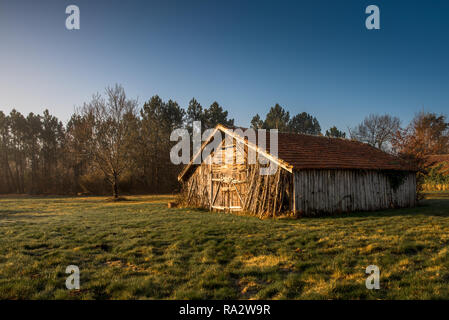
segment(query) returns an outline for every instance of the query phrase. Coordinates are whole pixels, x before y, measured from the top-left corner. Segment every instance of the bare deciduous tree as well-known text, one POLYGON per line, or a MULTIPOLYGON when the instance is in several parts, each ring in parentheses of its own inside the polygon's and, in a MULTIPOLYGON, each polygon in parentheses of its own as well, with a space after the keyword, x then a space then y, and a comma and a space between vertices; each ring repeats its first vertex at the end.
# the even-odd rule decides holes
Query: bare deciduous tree
POLYGON ((120 176, 128 166, 130 150, 127 137, 130 133, 130 122, 136 115, 137 100, 128 99, 122 86, 116 85, 106 89, 106 99, 99 94, 94 95, 91 102, 85 104, 81 109, 81 115, 87 119, 91 119, 92 136, 89 150, 91 154, 94 164, 103 172, 107 180, 111 184, 113 196, 116 200, 119 195, 118 181, 120 176))
POLYGON ((385 150, 390 150, 391 142, 397 132, 400 128, 400 119, 387 114, 383 115, 371 114, 362 121, 358 126, 352 129, 349 129, 351 139, 367 143, 380 149, 385 150))
POLYGON ((393 143, 394 146, 398 153, 402 154, 411 155, 419 158, 423 158, 428 155, 445 154, 449 152, 449 124, 445 115, 432 113, 419 112, 406 128, 399 131, 393 143))

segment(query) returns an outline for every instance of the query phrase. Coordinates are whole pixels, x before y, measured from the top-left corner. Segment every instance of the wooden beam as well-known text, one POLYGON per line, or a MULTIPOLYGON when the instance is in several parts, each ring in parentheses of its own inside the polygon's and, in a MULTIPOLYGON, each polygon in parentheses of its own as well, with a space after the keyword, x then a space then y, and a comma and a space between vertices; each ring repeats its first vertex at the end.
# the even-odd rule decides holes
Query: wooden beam
POLYGON ((214 204, 216 199, 218 195, 219 189, 220 191, 221 184, 220 182, 217 188, 217 190, 212 202, 211 206, 213 207, 213 203, 214 204))
POLYGON ((184 176, 192 166, 196 158, 201 155, 203 149, 207 145, 218 130, 219 130, 232 137, 236 140, 244 144, 249 148, 253 149, 256 153, 263 154, 264 157, 280 166, 284 169, 291 173, 293 172, 293 167, 289 164, 281 159, 272 155, 265 150, 261 149, 255 144, 248 141, 239 135, 236 134, 231 130, 219 124, 204 142, 201 146, 200 150, 194 155, 189 163, 181 172, 178 176, 178 181, 182 181, 184 176))
POLYGON ((187 172, 193 164, 193 163, 198 156, 201 155, 202 151, 204 148, 210 141, 217 131, 218 129, 218 127, 216 127, 206 140, 203 143, 200 148, 197 152, 192 158, 188 165, 184 168, 178 176, 178 181, 181 181, 183 177, 187 172))
POLYGON ((243 208, 239 206, 232 206, 228 207, 220 206, 214 206, 212 207, 213 209, 224 210, 228 209, 233 210, 239 210, 243 208))
POLYGON ((209 181, 210 183, 209 200, 209 204, 210 210, 212 210, 212 206, 213 202, 212 204, 213 190, 213 181, 212 177, 213 173, 212 168, 212 164, 210 164, 210 177, 209 181))
POLYGON ((216 127, 226 134, 230 135, 238 141, 245 144, 252 149, 256 151, 256 153, 263 154, 264 157, 273 162, 274 162, 283 168, 291 173, 293 172, 293 168, 291 165, 277 157, 275 157, 269 153, 265 150, 261 149, 255 144, 246 140, 242 137, 236 134, 232 131, 219 124, 219 125, 216 127))
POLYGON ((193 184, 195 183, 195 179, 192 179, 190 187, 188 193, 187 200, 187 204, 190 204, 190 199, 191 193, 193 189, 193 184))
POLYGON ((292 209, 294 214, 296 214, 297 209, 296 200, 297 195, 296 193, 297 189, 296 184, 296 177, 294 173, 293 173, 292 177, 293 183, 293 207, 292 209))
POLYGON ((240 201, 240 203, 243 207, 244 203, 238 190, 235 184, 233 184, 234 187, 237 193, 238 197, 240 201))

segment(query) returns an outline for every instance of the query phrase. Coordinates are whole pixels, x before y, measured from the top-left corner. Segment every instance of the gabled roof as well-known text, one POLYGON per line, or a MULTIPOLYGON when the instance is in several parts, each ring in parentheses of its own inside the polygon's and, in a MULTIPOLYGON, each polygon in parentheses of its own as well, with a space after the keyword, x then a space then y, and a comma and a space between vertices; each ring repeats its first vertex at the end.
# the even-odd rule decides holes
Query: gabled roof
POLYGON ((361 142, 346 139, 291 133, 278 133, 278 156, 276 157, 270 153, 270 135, 268 130, 266 139, 267 145, 266 149, 261 149, 247 141, 244 137, 240 136, 231 130, 221 125, 218 125, 211 136, 203 144, 200 151, 193 157, 190 163, 186 166, 178 177, 181 181, 187 173, 191 170, 194 160, 200 155, 202 150, 210 141, 217 130, 229 134, 235 138, 245 142, 248 146, 254 148, 270 160, 275 162, 282 167, 290 172, 294 170, 315 169, 348 169, 381 170, 416 171, 416 169, 410 164, 401 159, 369 145, 361 142))

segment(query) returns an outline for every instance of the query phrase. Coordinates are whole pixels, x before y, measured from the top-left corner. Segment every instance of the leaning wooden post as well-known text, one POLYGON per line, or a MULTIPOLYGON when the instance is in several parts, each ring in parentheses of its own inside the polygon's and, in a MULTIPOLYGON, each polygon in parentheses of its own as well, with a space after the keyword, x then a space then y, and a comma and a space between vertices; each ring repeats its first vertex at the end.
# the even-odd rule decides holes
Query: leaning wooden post
POLYGON ((210 164, 210 174, 209 178, 210 186, 209 199, 209 203, 210 211, 212 211, 213 192, 213 188, 212 171, 212 161, 210 164))
POLYGON ((277 201, 278 196, 279 192, 279 188, 281 172, 281 168, 279 166, 276 173, 275 188, 274 200, 273 209, 273 217, 276 215, 277 201))
POLYGON ((292 178, 293 184, 292 182, 293 190, 293 206, 292 210, 293 208, 293 212, 295 215, 297 210, 296 205, 296 184, 295 173, 293 170, 292 174, 292 178))

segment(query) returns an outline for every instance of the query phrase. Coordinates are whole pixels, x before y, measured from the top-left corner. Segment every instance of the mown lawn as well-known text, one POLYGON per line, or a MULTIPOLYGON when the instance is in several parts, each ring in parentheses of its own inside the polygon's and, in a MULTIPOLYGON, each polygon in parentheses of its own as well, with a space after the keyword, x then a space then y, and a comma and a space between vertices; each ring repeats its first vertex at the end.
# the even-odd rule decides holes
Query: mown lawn
POLYGON ((321 218, 262 220, 256 218, 186 209, 166 209, 169 196, 136 196, 122 202, 108 202, 99 197, 73 198, 0 198, 0 299, 255 299, 406 299, 449 298, 449 195, 434 193, 417 208, 321 218), (78 292, 65 289, 65 268, 69 265, 79 265, 81 276, 81 288, 78 292), (380 290, 368 290, 365 286, 365 268, 373 263, 381 269, 380 290))

